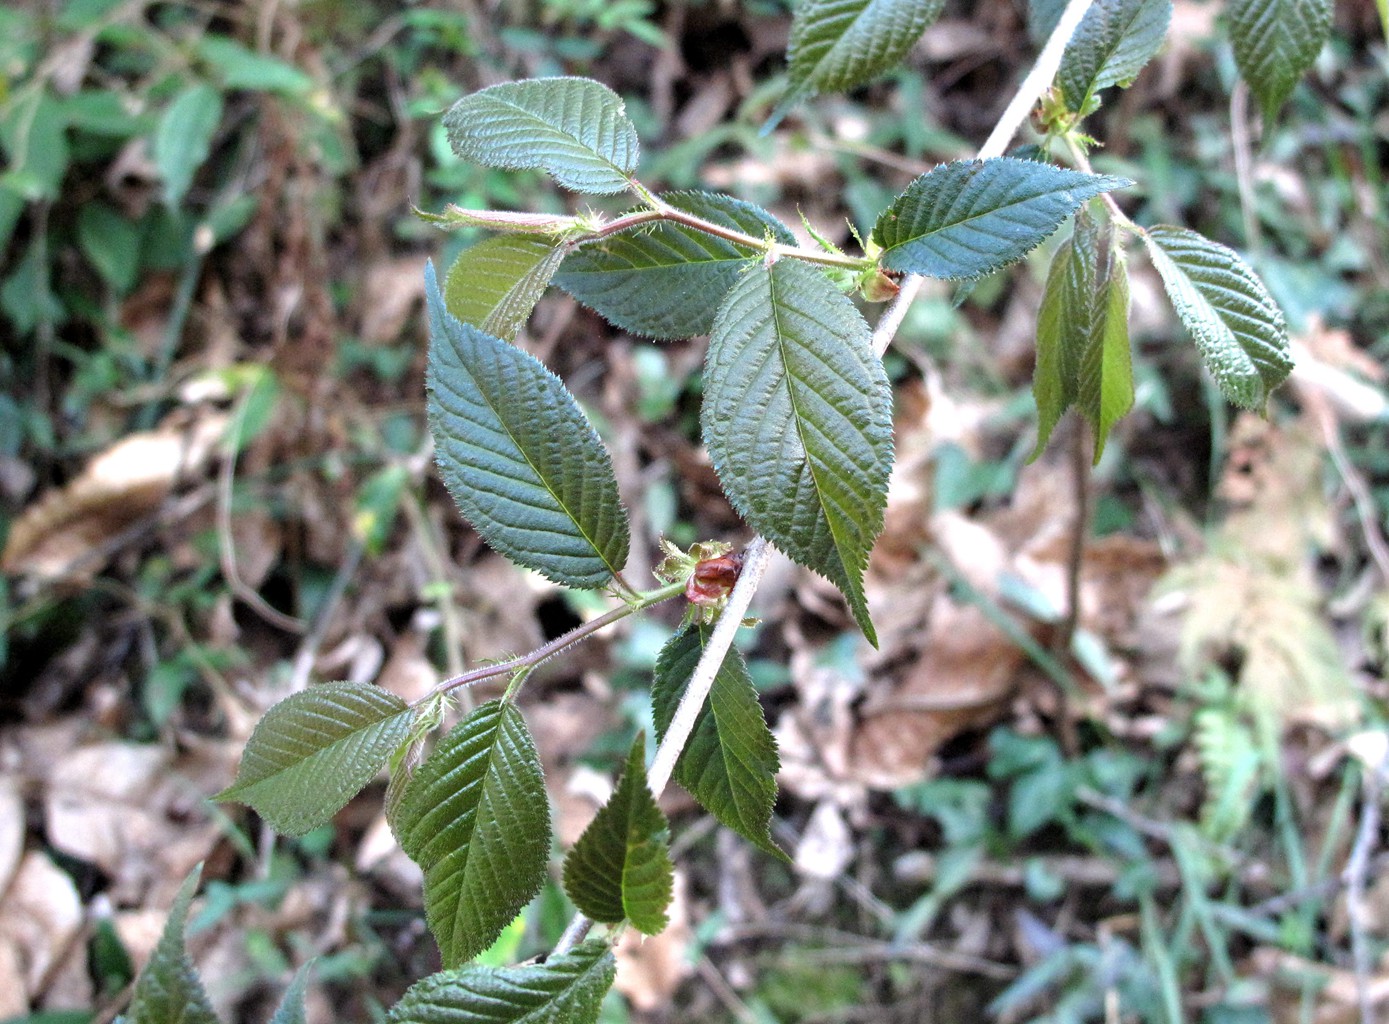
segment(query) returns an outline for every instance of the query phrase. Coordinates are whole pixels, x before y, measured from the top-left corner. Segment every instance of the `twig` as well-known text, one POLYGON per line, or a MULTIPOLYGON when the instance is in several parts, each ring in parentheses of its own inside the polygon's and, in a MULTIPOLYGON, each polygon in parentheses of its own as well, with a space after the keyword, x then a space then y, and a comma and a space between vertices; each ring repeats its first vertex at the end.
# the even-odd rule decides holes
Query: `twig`
POLYGON ((1368 936, 1371 924, 1366 895, 1371 858, 1378 841, 1381 821, 1381 802, 1389 769, 1389 757, 1381 757, 1378 764, 1364 764, 1361 816, 1354 843, 1343 874, 1347 891, 1346 898, 1350 930, 1354 974, 1361 1024, 1376 1024, 1377 1018, 1370 989, 1370 976, 1374 964, 1368 936))
POLYGON ((1248 109, 1249 89, 1243 78, 1239 78, 1231 92, 1230 111, 1231 136, 1235 172, 1246 243, 1251 250, 1258 251, 1262 242, 1261 232, 1255 208, 1254 182, 1252 164, 1252 146, 1249 134, 1249 114, 1248 109))

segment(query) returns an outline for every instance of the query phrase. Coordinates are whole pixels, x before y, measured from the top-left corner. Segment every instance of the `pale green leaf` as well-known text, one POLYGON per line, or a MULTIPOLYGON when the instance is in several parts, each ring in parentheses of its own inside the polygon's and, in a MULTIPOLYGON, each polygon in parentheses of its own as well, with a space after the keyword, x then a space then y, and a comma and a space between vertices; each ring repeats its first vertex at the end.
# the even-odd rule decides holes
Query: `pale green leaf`
POLYGON ((185 949, 184 932, 190 904, 197 889, 201 874, 201 864, 188 877, 179 890, 155 950, 137 980, 125 1020, 129 1024, 218 1024, 218 1020, 185 949))
POLYGON ((164 198, 171 208, 179 205, 191 184, 194 175, 209 156, 213 137, 221 120, 223 104, 220 92, 208 84, 196 84, 180 92, 161 115, 152 144, 153 158, 164 184, 164 198))
POLYGON ((1236 62, 1243 77, 1260 103, 1266 124, 1271 123, 1299 80, 1313 64, 1330 34, 1333 10, 1332 0, 1228 0, 1227 9, 1230 19, 1230 31, 1236 62))
POLYGON ((878 219, 872 237, 884 250, 880 263, 889 269, 946 279, 971 278, 992 272, 1018 260, 1047 237, 1082 203, 1102 193, 1131 184, 1127 179, 1087 174, 1037 162, 1006 157, 984 161, 964 160, 942 165, 915 180, 878 219))
POLYGON ((563 259, 565 250, 552 239, 534 235, 505 234, 487 238, 461 253, 447 274, 444 292, 447 310, 458 319, 496 337, 510 341, 528 319, 563 259))
POLYGON ((208 33, 198 38, 197 53, 210 66, 226 90, 242 90, 277 93, 289 96, 305 96, 314 90, 315 83, 312 77, 292 64, 270 54, 251 50, 222 33, 208 33))
POLYGON ((1066 7, 1066 0, 1029 0, 1028 23, 1029 34, 1033 41, 1039 45, 1044 43, 1055 29, 1066 7))
POLYGON ((559 583, 584 589, 606 585, 626 562, 629 538, 626 514, 619 497, 610 458, 597 435, 562 382, 531 355, 455 318, 447 310, 431 263, 426 272, 426 291, 432 334, 428 374, 428 409, 438 463, 445 483, 461 511, 488 544, 517 563, 533 568, 559 583))
POLYGON ((513 968, 467 967, 437 973, 413 985, 389 1013, 386 1024, 596 1024, 603 999, 615 977, 615 961, 606 943, 591 939, 567 953, 549 957, 544 963, 513 968))
POLYGON ((666 845, 668 823, 647 786, 644 735, 639 734, 630 752, 626 768, 613 793, 571 849, 564 862, 563 887, 581 913, 598 922, 615 924, 625 919, 644 934, 654 935, 664 930, 673 889, 673 868, 666 845))
POLYGON ((1036 343, 1037 351, 1033 380, 1033 392, 1039 414, 1037 443, 1031 458, 1036 459, 1044 449, 1054 428, 1064 413, 1077 400, 1082 361, 1089 344, 1092 331, 1097 280, 1098 240, 1095 224, 1090 218, 1078 215, 1072 237, 1058 248, 1049 271, 1038 316, 1036 343))
POLYGON ((279 1004, 270 1019, 269 1024, 306 1024, 304 998, 308 977, 311 971, 314 961, 310 960, 304 964, 296 971, 279 1004))
POLYGON ((790 88, 767 125, 770 129, 791 107, 817 93, 846 91, 869 81, 897 65, 905 58, 927 27, 939 17, 945 0, 804 0, 795 9, 788 49, 790 88))
POLYGON ((891 397, 883 367, 872 351, 869 328, 852 303, 818 270, 798 260, 781 260, 769 267, 758 263, 747 270, 729 293, 716 316, 706 360, 702 414, 703 435, 718 476, 733 505, 750 524, 794 560, 818 572, 840 588, 866 637, 877 644, 861 583, 868 555, 882 527, 888 478, 892 462, 891 397))
POLYGON ((337 682, 314 686, 282 700, 267 711, 247 743, 235 782, 215 798, 247 803, 279 833, 299 836, 325 823, 379 773, 408 734, 414 713, 401 698, 379 687, 367 683, 337 682))
POLYGON ((1145 232, 1146 247, 1163 280, 1169 299, 1183 324, 1193 337, 1202 357, 1228 401, 1245 408, 1263 410, 1270 392, 1286 378, 1293 367, 1284 317, 1258 276, 1234 251, 1189 229, 1160 225, 1145 232))
POLYGON ((1097 104, 1096 97, 1100 90, 1116 84, 1127 86, 1155 54, 1165 37, 1172 13, 1172 0, 1096 0, 1082 20, 1064 53, 1058 79, 1068 109, 1077 113, 1089 113, 1097 104))
POLYGON ((1112 426, 1132 409, 1135 395, 1128 323, 1130 295, 1126 260, 1122 249, 1112 248, 1108 275, 1094 304, 1094 316, 1089 341, 1080 369, 1079 391, 1076 399, 1079 410, 1089 420, 1094 431, 1094 463, 1099 462, 1112 426))
POLYGON ((492 700, 478 707, 444 737, 408 783, 394 817, 402 849, 423 868, 425 911, 447 967, 455 966, 484 951, 543 885, 550 843, 550 816, 543 775, 534 744, 520 712, 513 704, 492 700))
POLYGON ((567 77, 528 80, 499 84, 462 98, 443 119, 452 145, 458 156, 488 166, 515 170, 537 168, 546 171, 560 184, 584 193, 611 193, 626 190, 637 165, 639 150, 638 138, 620 97, 601 83, 583 78, 567 77))
MULTIPOLYGON (((673 222, 644 225, 582 246, 565 260, 554 283, 625 331, 663 339, 683 338, 709 333, 717 307, 747 263, 762 252, 673 222)), ((769 236, 778 243, 795 244, 795 237, 773 216, 755 205, 721 195, 698 192, 675 192, 660 197, 680 210, 760 239, 769 236)))
MULTIPOLYGON (((785 860, 786 856, 771 837, 770 824, 777 793, 776 777, 780 764, 775 738, 769 729, 748 671, 739 652, 730 648, 716 674, 706 705, 702 708, 690 738, 677 761, 673 777, 717 820, 766 852, 785 860)), ((670 638, 658 657, 652 691, 653 710, 658 737, 663 738, 713 628, 693 624, 670 638)))

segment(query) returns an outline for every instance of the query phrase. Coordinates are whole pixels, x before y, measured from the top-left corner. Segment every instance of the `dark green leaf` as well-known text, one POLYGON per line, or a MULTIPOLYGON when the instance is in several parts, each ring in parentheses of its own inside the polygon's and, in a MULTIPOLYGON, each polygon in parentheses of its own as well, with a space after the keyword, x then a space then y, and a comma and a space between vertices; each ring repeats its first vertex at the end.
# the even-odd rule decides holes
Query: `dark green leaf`
POLYGON ((1082 361, 1089 345, 1093 325, 1097 283, 1098 238, 1094 222, 1088 217, 1078 216, 1072 237, 1058 248, 1049 272, 1038 317, 1036 366, 1034 370, 1033 391, 1039 415, 1037 444, 1031 457, 1036 459, 1045 447, 1055 426, 1063 414, 1077 399, 1082 361))
POLYGON ((630 752, 626 768, 613 793, 572 848, 564 863, 563 886, 581 913, 598 922, 615 924, 625 919, 645 935, 656 935, 667 926, 667 910, 673 890, 673 868, 666 845, 668 823, 647 786, 644 735, 639 734, 630 752))
POLYGON ((447 966, 454 967, 486 949, 540 888, 545 877, 550 842, 549 808, 539 759, 521 713, 513 704, 492 700, 478 707, 445 736, 407 785, 395 816, 400 845, 423 869, 426 914, 447 966))
MULTIPOLYGON (((683 338, 709 333, 718 305, 748 261, 761 255, 758 251, 679 224, 663 222, 643 226, 584 245, 568 257, 554 279, 557 285, 625 331, 665 339, 683 338)), ((777 242, 795 244, 795 237, 770 214, 756 206, 726 196, 697 192, 678 192, 661 196, 668 204, 722 226, 760 238, 769 235, 777 242)))
POLYGON ((916 180, 881 216, 872 235, 884 251, 880 262, 889 269, 947 279, 978 277, 1014 262, 1043 241, 1082 203, 1104 192, 1131 184, 1127 179, 1092 175, 1042 163, 1003 157, 985 161, 967 160, 941 165, 916 180))
POLYGON ((881 528, 892 455, 890 391, 882 366, 871 349, 870 331, 855 307, 819 270, 789 258, 771 265, 753 265, 734 286, 717 314, 707 355, 701 420, 704 438, 722 485, 738 512, 790 557, 825 576, 841 589, 866 637, 877 643, 861 584, 868 555, 881 528))
POLYGON ((461 253, 446 276, 445 297, 448 311, 463 322, 474 325, 486 333, 508 341, 512 340, 530 315, 564 257, 564 247, 542 236, 512 234, 489 237, 461 253))
POLYGON ((178 207, 192 182, 193 176, 209 156, 213 137, 221 120, 222 98, 218 90, 207 84, 198 84, 189 87, 177 95, 161 117, 153 141, 153 157, 164 183, 164 197, 170 207, 178 207))
POLYGON ((200 866, 191 873, 179 890, 157 946, 136 983, 130 1005, 125 1017, 127 1024, 218 1024, 218 1019, 185 950, 184 933, 189 907, 198 886, 202 870, 200 866))
POLYGON ((1164 39, 1172 15, 1172 0, 1096 0, 1082 20, 1064 53, 1058 79, 1068 110, 1085 115, 1098 105, 1096 97, 1100 90, 1116 84, 1127 86, 1154 55, 1164 39))
POLYGON ((325 823, 382 770, 393 752, 409 733, 413 713, 401 698, 372 684, 337 682, 315 686, 295 694, 273 706, 260 721, 245 748, 236 781, 215 798, 238 801, 252 806, 277 832, 299 836, 325 823))
POLYGON ((602 84, 587 79, 570 77, 527 80, 493 86, 459 100, 443 119, 452 145, 458 156, 487 166, 517 170, 539 167, 560 183, 579 192, 614 193, 628 188, 639 157, 638 138, 620 97, 602 84))
POLYGON ((428 410, 442 476, 458 506, 488 544, 516 562, 535 569, 559 583, 582 588, 600 588, 619 572, 628 555, 628 527, 608 453, 563 383, 532 356, 455 318, 446 310, 432 264, 427 269, 427 297, 432 335, 428 376, 428 410))
MULTIPOLYGON (((717 820, 769 854, 787 859, 770 835, 770 823, 777 792, 776 775, 780 766, 776 742, 767 725, 754 686, 740 654, 731 648, 717 672, 706 706, 702 707, 693 732, 674 768, 674 778, 717 820)), ((713 628, 693 624, 670 638, 658 658, 652 692, 653 708, 658 735, 663 738, 713 628)))
POLYGON ((97 202, 90 202, 82 205, 77 217, 77 238, 83 253, 105 282, 119 295, 127 294, 136 282, 140 268, 140 252, 142 232, 139 224, 122 215, 110 206, 97 202))
POLYGON ((1080 369, 1079 389, 1076 399, 1079 410, 1090 422, 1095 434, 1094 461, 1098 463, 1113 425, 1131 410, 1134 400, 1134 388, 1128 322, 1130 296, 1126 260, 1121 249, 1111 249, 1109 272, 1093 307, 1094 319, 1087 348, 1080 369))
POLYGON ((412 986, 390 1011, 386 1024, 596 1024, 603 999, 615 977, 615 961, 606 943, 593 939, 564 954, 551 957, 542 964, 507 969, 471 966, 432 975, 412 986))
POLYGON ((1241 73, 1261 105, 1266 124, 1270 125, 1302 75, 1311 67, 1330 34, 1333 9, 1332 0, 1229 0, 1230 31, 1236 62, 1241 73))
POLYGON ((1234 251, 1184 227, 1157 226, 1144 233, 1148 252, 1161 276, 1176 313, 1195 340, 1202 357, 1227 399, 1238 406, 1261 411, 1266 405, 1269 393, 1291 373, 1292 362, 1283 315, 1256 274, 1234 251))
POLYGON ((937 19, 944 6, 944 0, 804 0, 795 9, 788 49, 790 88, 769 122, 771 128, 792 106, 817 93, 846 91, 869 81, 898 64, 908 54, 927 27, 937 19))

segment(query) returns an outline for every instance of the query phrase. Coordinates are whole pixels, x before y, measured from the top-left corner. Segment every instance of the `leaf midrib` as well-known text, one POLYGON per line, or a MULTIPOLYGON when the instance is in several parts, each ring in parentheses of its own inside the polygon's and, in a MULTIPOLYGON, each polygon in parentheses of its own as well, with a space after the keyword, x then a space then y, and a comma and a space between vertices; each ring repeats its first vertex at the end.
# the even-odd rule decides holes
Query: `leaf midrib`
POLYGON ((516 111, 580 149, 586 154, 612 170, 624 181, 630 181, 630 172, 617 165, 613 161, 585 143, 576 135, 545 120, 532 111, 504 97, 491 96, 492 101, 516 111))

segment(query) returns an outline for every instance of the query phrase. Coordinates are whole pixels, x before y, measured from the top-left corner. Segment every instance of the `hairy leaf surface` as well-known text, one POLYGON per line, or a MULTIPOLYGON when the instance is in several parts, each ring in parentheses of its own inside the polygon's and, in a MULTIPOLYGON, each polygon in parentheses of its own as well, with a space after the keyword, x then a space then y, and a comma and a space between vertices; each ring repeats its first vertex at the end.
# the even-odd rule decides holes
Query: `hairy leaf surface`
POLYGON ((1177 315, 1195 340, 1202 357, 1228 401, 1245 408, 1263 410, 1270 392, 1287 377, 1293 367, 1283 315, 1258 276, 1234 251, 1189 229, 1160 225, 1145 232, 1145 242, 1177 315))
POLYGON ((928 26, 940 16, 945 0, 804 0, 795 9, 788 49, 790 88, 766 127, 773 127, 787 111, 806 98, 822 92, 845 91, 865 83, 897 65, 905 57, 928 26))
POLYGON ((277 831, 285 835, 301 835, 325 823, 384 768, 395 749, 407 738, 414 713, 399 697, 370 683, 334 682, 310 687, 277 703, 263 716, 246 745, 235 782, 215 798, 247 803, 277 831))
POLYGON ((1112 426, 1132 409, 1135 396, 1128 322, 1130 295, 1126 260, 1121 248, 1111 250, 1108 274, 1094 303, 1094 320, 1081 366, 1077 405, 1094 429, 1094 462, 1099 463, 1112 426))
POLYGON ((488 544, 517 563, 536 569, 556 582, 580 588, 600 588, 620 571, 628 552, 628 526, 608 453, 563 383, 532 356, 454 317, 446 310, 431 263, 425 277, 432 336, 428 374, 428 411, 442 478, 461 511, 488 544))
POLYGON ((625 919, 645 935, 656 935, 667 926, 667 911, 673 891, 673 868, 666 845, 668 824, 649 789, 646 772, 644 735, 639 734, 630 752, 626 768, 613 793, 571 849, 564 862, 563 886, 578 909, 594 921, 615 924, 625 919))
POLYGON ((387 1015, 387 1024, 596 1024, 603 999, 615 977, 615 961, 606 943, 591 939, 567 953, 548 958, 545 963, 513 968, 464 967, 434 974, 413 985, 387 1015))
POLYGON ((1045 239, 1082 203, 1104 192, 1131 184, 1127 179, 1086 174, 1039 162, 1004 157, 984 161, 964 160, 941 165, 915 180, 879 218, 872 236, 884 251, 880 262, 889 269, 947 279, 970 278, 993 272, 1019 259, 1045 239))
POLYGON ((1097 281, 1098 239, 1095 223, 1089 218, 1079 214, 1071 238, 1058 247, 1049 271, 1038 316, 1036 361, 1033 380, 1033 391, 1039 414, 1037 444, 1030 458, 1036 459, 1045 448, 1053 430, 1063 414, 1077 400, 1081 364, 1088 347, 1093 326, 1097 281))
POLYGON ((475 326, 486 333, 510 342, 528 319, 564 257, 564 248, 551 239, 535 235, 507 234, 487 238, 461 253, 447 275, 444 292, 448 311, 461 321, 475 326))
MULTIPOLYGON (((785 860, 786 856, 771 837, 770 823, 777 792, 776 777, 780 765, 776 742, 766 722, 754 685, 739 651, 730 648, 718 670, 706 705, 701 710, 690 739, 675 766, 674 777, 717 820, 766 852, 785 860)), ((674 635, 663 648, 658 659, 652 691, 653 708, 658 737, 663 738, 712 631, 710 626, 691 625, 674 635)))
POLYGON ((270 1018, 269 1024, 306 1024, 306 1016, 304 998, 309 974, 314 961, 310 960, 299 968, 295 973, 284 993, 280 1003, 270 1018))
POLYGON ((892 455, 890 391, 882 366, 872 351, 869 328, 854 306, 818 269, 789 259, 750 268, 731 289, 716 317, 706 361, 704 402, 701 417, 704 438, 724 489, 740 514, 791 558, 825 576, 843 592, 866 637, 877 643, 861 585, 868 554, 881 528, 892 455))
POLYGON ((1058 79, 1068 109, 1076 113, 1088 113, 1097 105, 1095 98, 1100 90, 1116 84, 1128 86, 1160 47, 1171 19, 1173 0, 1097 0, 1082 20, 1064 53, 1058 79))
POLYGON ((1230 18, 1230 32, 1237 66, 1261 105, 1266 125, 1270 125, 1299 80, 1313 64, 1330 34, 1333 10, 1332 0, 1230 0, 1226 8, 1230 18))
POLYGON ((639 146, 635 129, 626 114, 622 99, 608 87, 587 78, 561 77, 502 83, 460 99, 443 119, 451 143, 458 156, 486 166, 516 170, 538 168, 547 172, 560 184, 584 193, 613 193, 627 189, 638 162, 639 146))
MULTIPOLYGON (((740 269, 761 252, 676 223, 658 221, 581 246, 564 261, 554 283, 625 331, 663 339, 676 339, 709 333, 720 301, 736 281, 740 269)), ((769 235, 777 242, 795 244, 795 236, 773 216, 755 205, 726 196, 699 192, 677 192, 661 196, 668 204, 717 224, 760 238, 769 235)))
POLYGON ((513 704, 492 700, 478 707, 445 736, 407 784, 396 813, 397 834, 403 850, 423 868, 426 915, 447 966, 456 966, 486 949, 540 888, 544 880, 550 842, 549 808, 539 759, 521 713, 513 704))
POLYGON ((129 1008, 124 1018, 127 1024, 218 1024, 218 1020, 185 949, 184 931, 190 905, 202 874, 200 866, 191 873, 179 890, 158 943, 136 983, 129 1008))

